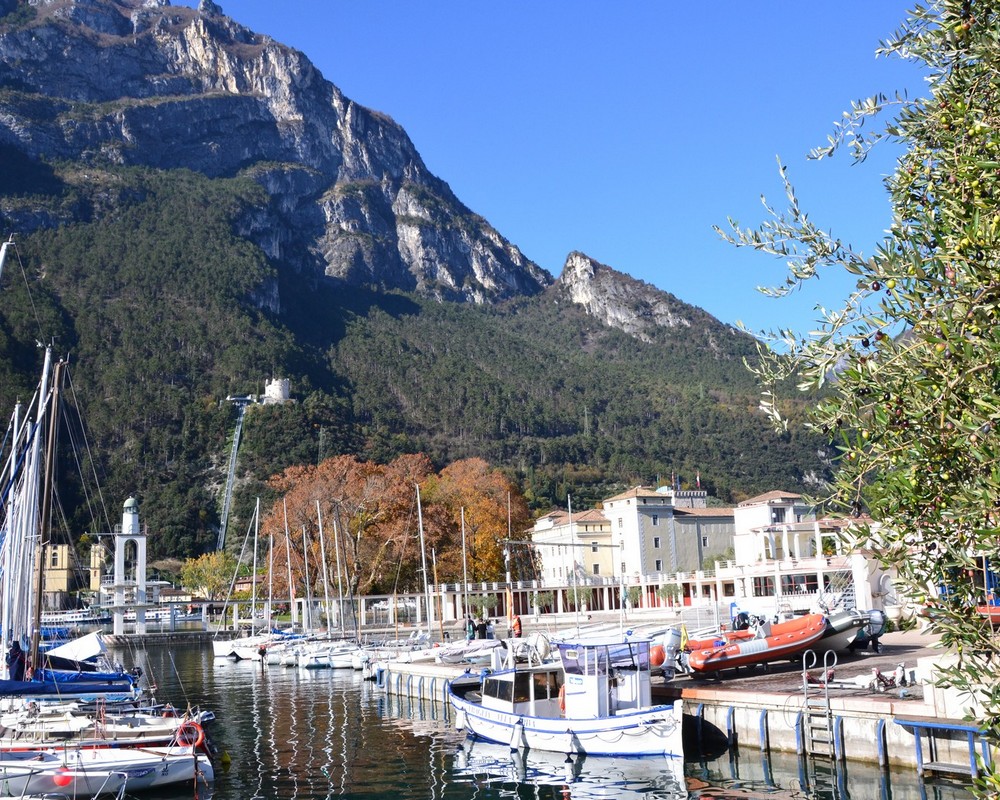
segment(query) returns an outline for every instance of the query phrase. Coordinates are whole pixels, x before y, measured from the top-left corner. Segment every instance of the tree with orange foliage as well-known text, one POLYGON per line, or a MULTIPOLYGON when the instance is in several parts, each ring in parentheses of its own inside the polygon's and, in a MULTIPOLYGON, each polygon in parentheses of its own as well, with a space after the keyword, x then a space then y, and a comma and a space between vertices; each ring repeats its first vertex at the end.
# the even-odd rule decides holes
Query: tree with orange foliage
MULTIPOLYGON (((504 579, 506 570, 504 556, 506 539, 525 540, 531 517, 525 500, 519 489, 500 471, 478 457, 455 462, 441 471, 440 475, 429 480, 425 493, 428 503, 446 509, 451 525, 450 545, 438 563, 441 580, 461 581, 462 577, 461 516, 464 507, 469 581, 496 581, 504 579), (511 511, 508 531, 508 502, 511 511)), ((512 552, 513 559, 519 555, 512 552)))
MULTIPOLYGON (((285 508, 292 530, 304 530, 312 590, 322 585, 320 554, 325 552, 327 573, 336 585, 336 566, 339 553, 345 592, 352 595, 416 589, 413 564, 419 562, 419 546, 416 540, 415 486, 433 472, 429 461, 425 456, 405 455, 386 465, 359 461, 351 456, 334 457, 315 466, 293 467, 272 479, 271 486, 284 493, 284 505, 277 503, 263 520, 264 532, 275 532, 275 541, 283 541, 285 508), (323 542, 318 541, 320 516, 323 524, 323 542)), ((294 575, 304 575, 305 569, 301 555, 292 559, 294 575)), ((275 559, 277 565, 284 553, 278 552, 275 559)), ((299 545, 292 536, 292 547, 299 545)))

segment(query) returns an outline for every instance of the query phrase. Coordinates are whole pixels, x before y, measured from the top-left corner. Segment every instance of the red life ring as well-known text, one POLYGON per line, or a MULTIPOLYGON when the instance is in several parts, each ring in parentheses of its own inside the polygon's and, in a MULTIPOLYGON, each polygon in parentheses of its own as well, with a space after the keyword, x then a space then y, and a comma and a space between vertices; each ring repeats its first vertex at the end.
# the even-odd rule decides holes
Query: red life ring
POLYGON ((188 721, 181 724, 178 728, 175 736, 175 740, 178 745, 187 746, 191 746, 195 749, 200 748, 204 742, 205 737, 203 728, 196 722, 188 721))

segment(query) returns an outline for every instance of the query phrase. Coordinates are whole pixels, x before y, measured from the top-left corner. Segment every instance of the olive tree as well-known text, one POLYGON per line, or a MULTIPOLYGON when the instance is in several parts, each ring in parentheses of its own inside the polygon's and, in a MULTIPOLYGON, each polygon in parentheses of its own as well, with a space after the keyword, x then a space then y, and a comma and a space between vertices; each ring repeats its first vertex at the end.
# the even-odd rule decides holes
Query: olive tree
MULTIPOLYGON (((780 297, 827 270, 846 270, 857 278, 856 288, 836 310, 826 311, 820 330, 807 336, 780 330, 762 336, 762 405, 778 426, 787 424, 771 388, 779 381, 794 379, 803 391, 820 392, 809 423, 828 435, 838 451, 837 471, 825 501, 840 514, 858 517, 869 514, 880 526, 860 526, 867 545, 896 570, 906 592, 928 607, 930 626, 957 656, 957 665, 942 672, 942 682, 968 694, 969 717, 977 720, 995 744, 1000 743, 1000 686, 993 680, 998 646, 988 622, 970 609, 983 602, 982 589, 971 578, 985 558, 1000 567, 1000 258, 1000 4, 994 0, 939 0, 911 12, 898 31, 879 47, 880 54, 917 61, 928 77, 924 97, 877 95, 854 103, 825 145, 810 154, 819 159, 846 148, 854 159, 862 162, 872 147, 889 140, 902 146, 894 173, 884 181, 894 210, 890 229, 871 254, 860 253, 821 228, 801 209, 786 168, 779 168, 788 201, 784 211, 767 205, 768 217, 756 228, 743 228, 734 220, 718 232, 730 242, 784 258, 789 269, 784 284, 764 291, 780 297)), ((990 775, 977 787, 984 793, 995 792, 1000 784, 990 775)))

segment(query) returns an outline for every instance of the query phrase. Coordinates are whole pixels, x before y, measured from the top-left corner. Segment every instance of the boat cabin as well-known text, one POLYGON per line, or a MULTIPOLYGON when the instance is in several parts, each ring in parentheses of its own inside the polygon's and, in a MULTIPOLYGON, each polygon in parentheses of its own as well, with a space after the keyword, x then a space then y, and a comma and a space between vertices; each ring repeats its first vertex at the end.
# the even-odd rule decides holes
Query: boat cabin
POLYGON ((558 647, 565 680, 565 716, 576 718, 594 718, 612 716, 621 711, 634 711, 651 706, 650 655, 651 642, 647 640, 623 641, 616 639, 602 642, 559 643, 558 647))
POLYGON ((532 666, 519 666, 514 669, 493 674, 484 678, 482 685, 482 707, 524 716, 555 718, 562 716, 561 697, 563 679, 561 666, 555 662, 532 666))
POLYGON ((650 657, 651 642, 647 640, 623 641, 618 638, 604 640, 592 640, 558 643, 559 661, 537 665, 527 665, 486 676, 482 684, 482 707, 525 716, 552 718, 562 717, 580 719, 608 717, 624 711, 636 711, 651 706, 650 657))

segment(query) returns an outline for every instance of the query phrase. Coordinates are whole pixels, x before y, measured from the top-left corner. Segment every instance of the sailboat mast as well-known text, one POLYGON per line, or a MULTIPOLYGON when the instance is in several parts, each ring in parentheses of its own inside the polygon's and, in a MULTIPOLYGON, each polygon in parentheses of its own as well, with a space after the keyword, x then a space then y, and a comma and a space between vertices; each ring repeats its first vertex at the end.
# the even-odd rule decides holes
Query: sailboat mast
POLYGON ((572 513, 571 496, 567 493, 568 521, 570 532, 572 563, 572 578, 570 584, 572 588, 575 611, 577 632, 579 635, 580 629, 580 614, 579 610, 580 600, 580 590, 577 584, 578 579, 576 537, 572 519, 572 513))
POLYGON ((56 453, 56 438, 58 430, 58 412, 60 389, 65 363, 61 361, 56 364, 53 375, 53 386, 48 408, 45 472, 41 500, 41 512, 38 533, 38 543, 36 559, 36 578, 31 638, 30 663, 33 669, 39 666, 38 655, 41 633, 41 612, 44 584, 44 548, 51 542, 51 515, 56 453))
POLYGON ((252 588, 251 611, 251 633, 253 633, 256 622, 257 582, 258 537, 259 533, 259 517, 260 499, 257 498, 255 507, 254 518, 254 531, 253 546, 252 569, 252 588))
POLYGON ((272 627, 273 580, 274 556, 274 535, 272 529, 269 533, 268 573, 268 597, 265 609, 265 622, 269 632, 272 627))
POLYGON ((427 628, 428 636, 432 635, 432 629, 433 615, 431 607, 426 555, 422 517, 422 512, 419 485, 416 485, 416 494, 418 517, 418 526, 421 551, 421 559, 423 575, 425 600, 427 616, 427 628))
POLYGON ((12 615, 13 593, 11 589, 10 576, 12 569, 12 544, 15 538, 14 525, 16 518, 15 511, 17 465, 22 451, 21 436, 22 420, 22 404, 18 402, 15 407, 10 429, 11 433, 10 440, 12 445, 3 479, 0 484, 7 486, 7 501, 3 533, 2 552, 0 552, 0 564, 4 565, 3 578, 0 588, 0 631, 8 632, 6 637, 13 642, 16 635, 11 635, 12 629, 11 623, 12 615))
POLYGON ((461 509, 461 523, 462 545, 463 571, 463 597, 464 611, 467 618, 470 615, 469 602, 469 590, 467 564, 466 543, 466 535, 464 505, 461 509))
POLYGON ((311 633, 312 627, 312 610, 311 606, 312 602, 308 565, 308 553, 306 531, 306 527, 303 525, 302 530, 304 570, 305 590, 306 595, 303 616, 303 630, 311 633))
POLYGON ((283 501, 284 530, 286 549, 286 562, 291 622, 294 628, 296 618, 295 597, 291 563, 290 539, 287 516, 287 504, 284 498, 283 501))
POLYGON ((319 532, 323 587, 324 587, 324 613, 326 625, 326 630, 328 637, 331 632, 331 609, 328 576, 328 569, 325 551, 325 540, 322 521, 320 504, 317 499, 316 506, 319 532))
POLYGON ((344 600, 339 541, 339 528, 337 519, 338 515, 335 514, 333 519, 334 533, 334 542, 336 558, 338 596, 339 604, 340 627, 343 632, 345 630, 344 621, 344 600))

